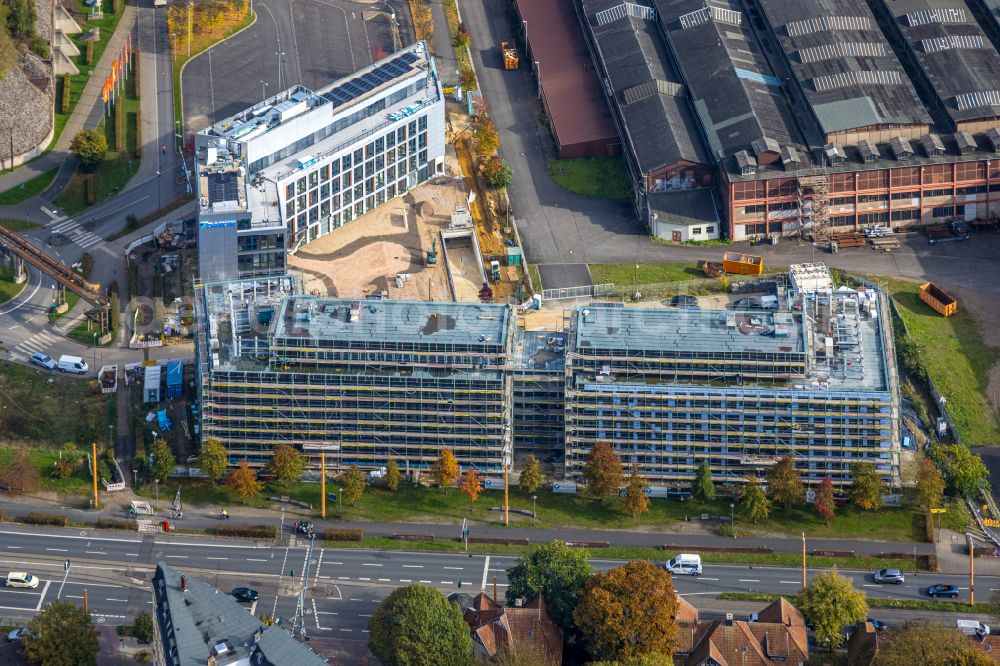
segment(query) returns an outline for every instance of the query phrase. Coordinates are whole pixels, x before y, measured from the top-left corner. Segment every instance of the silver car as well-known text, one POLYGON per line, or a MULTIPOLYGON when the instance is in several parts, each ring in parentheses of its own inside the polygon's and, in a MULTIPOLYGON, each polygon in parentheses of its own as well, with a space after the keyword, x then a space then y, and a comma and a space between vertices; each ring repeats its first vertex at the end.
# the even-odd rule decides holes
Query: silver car
POLYGON ((905 577, 903 573, 900 569, 884 569, 874 573, 874 582, 880 584, 895 584, 899 585, 905 583, 905 577))
POLYGON ((57 362, 47 355, 41 352, 36 352, 31 355, 30 360, 31 363, 53 371, 57 366, 57 362))

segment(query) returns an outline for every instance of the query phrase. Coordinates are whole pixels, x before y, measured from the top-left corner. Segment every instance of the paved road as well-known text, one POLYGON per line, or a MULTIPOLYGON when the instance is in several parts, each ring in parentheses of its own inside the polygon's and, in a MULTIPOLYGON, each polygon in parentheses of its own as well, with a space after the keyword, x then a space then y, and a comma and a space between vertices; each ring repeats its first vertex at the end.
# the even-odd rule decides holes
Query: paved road
MULTIPOLYGON (((66 558, 74 563, 61 598, 82 604, 84 586, 99 622, 118 624, 149 606, 150 597, 145 584, 159 560, 204 579, 225 591, 237 586, 249 586, 261 592, 261 598, 247 610, 275 615, 290 624, 295 616, 299 589, 305 582, 306 632, 319 636, 362 635, 377 604, 397 587, 413 583, 428 585, 444 592, 492 592, 495 576, 498 596, 503 595, 507 586, 506 570, 516 562, 515 557, 323 548, 316 543, 310 559, 307 543, 293 540, 283 544, 238 542, 185 535, 142 535, 88 530, 56 529, 9 525, 0 528, 0 573, 26 569, 42 580, 38 590, 0 590, 0 613, 17 617, 29 617, 58 596, 66 558), (309 578, 303 578, 308 560, 309 578)), ((733 565, 707 565, 703 577, 676 577, 677 591, 697 605, 724 591, 796 592, 801 584, 801 571, 796 568, 749 567, 733 565)), ((967 581, 960 576, 925 574, 908 578, 904 586, 874 586, 868 572, 845 571, 870 596, 921 599, 923 587, 936 581, 964 585, 967 581)), ((1000 578, 978 577, 980 595, 1000 589, 1000 578)), ((620 565, 620 561, 596 559, 591 562, 596 571, 620 565)))

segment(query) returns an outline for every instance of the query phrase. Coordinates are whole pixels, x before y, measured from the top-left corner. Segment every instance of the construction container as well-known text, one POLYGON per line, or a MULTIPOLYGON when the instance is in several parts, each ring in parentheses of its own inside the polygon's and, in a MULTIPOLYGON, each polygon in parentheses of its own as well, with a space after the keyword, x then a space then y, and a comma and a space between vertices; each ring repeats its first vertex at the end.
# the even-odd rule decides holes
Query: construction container
POLYGON ((520 247, 507 247, 507 266, 518 266, 522 264, 522 252, 520 247))
POLYGON ((738 253, 736 252, 726 252, 723 256, 723 269, 728 273, 750 275, 758 275, 762 273, 763 269, 763 258, 759 256, 738 253))
POLYGON ((501 48, 504 65, 505 70, 513 70, 518 68, 519 64, 519 58, 515 47, 512 42, 505 41, 501 41, 501 48))
POLYGON ((183 393, 183 368, 181 360, 170 360, 167 365, 166 396, 169 399, 182 397, 183 393))
POLYGON ((152 364, 145 367, 144 375, 143 394, 143 403, 155 403, 161 401, 161 369, 159 365, 152 364))
POLYGON ((920 299, 936 311, 946 317, 953 315, 957 312, 957 301, 941 289, 932 283, 929 282, 921 285, 919 295, 920 299))

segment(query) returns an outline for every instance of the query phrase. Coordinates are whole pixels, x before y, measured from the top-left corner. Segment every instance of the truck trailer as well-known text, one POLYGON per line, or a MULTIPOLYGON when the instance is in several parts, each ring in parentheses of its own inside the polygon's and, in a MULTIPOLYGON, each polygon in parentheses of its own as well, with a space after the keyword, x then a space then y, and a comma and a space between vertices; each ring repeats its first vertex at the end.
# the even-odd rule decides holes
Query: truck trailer
POLYGON ((506 41, 501 41, 501 51, 505 70, 513 70, 518 68, 519 64, 519 59, 516 48, 512 42, 506 41))

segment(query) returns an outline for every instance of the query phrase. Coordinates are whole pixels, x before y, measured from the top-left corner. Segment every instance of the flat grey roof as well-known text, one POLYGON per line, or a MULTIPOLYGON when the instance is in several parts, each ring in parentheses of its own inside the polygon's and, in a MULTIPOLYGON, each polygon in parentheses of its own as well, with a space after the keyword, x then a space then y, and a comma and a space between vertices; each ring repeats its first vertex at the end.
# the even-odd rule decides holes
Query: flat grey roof
POLYGON ((388 342, 427 345, 461 345, 474 347, 493 348, 504 345, 510 309, 506 305, 461 303, 379 300, 358 300, 293 296, 284 300, 276 318, 275 339, 303 337, 341 342, 388 342), (350 315, 353 306, 357 318, 350 315))
POLYGON ((519 371, 532 370, 540 372, 561 372, 565 367, 565 349, 568 336, 567 332, 533 331, 518 330, 515 337, 514 358, 514 369, 519 371))
POLYGON ((865 0, 815 0, 809 3, 798 0, 760 0, 761 6, 824 133, 882 125, 926 125, 932 122, 865 0))
POLYGON ((971 9, 964 0, 880 0, 895 19, 895 23, 953 123, 975 119, 1000 117, 1000 56, 977 22, 971 9))
POLYGON ((783 326, 787 329, 787 338, 764 334, 775 327, 774 313, 768 312, 740 312, 711 310, 663 308, 643 308, 581 307, 576 310, 576 347, 582 351, 592 349, 620 350, 671 351, 717 356, 724 353, 787 354, 805 354, 802 325, 799 319, 788 316, 783 326), (727 318, 731 318, 735 326, 727 326, 727 318))

